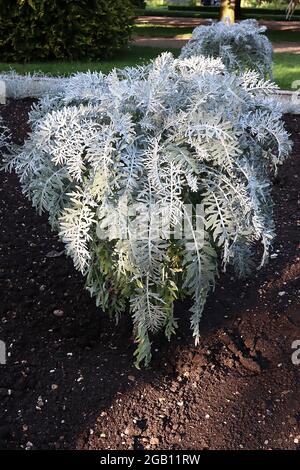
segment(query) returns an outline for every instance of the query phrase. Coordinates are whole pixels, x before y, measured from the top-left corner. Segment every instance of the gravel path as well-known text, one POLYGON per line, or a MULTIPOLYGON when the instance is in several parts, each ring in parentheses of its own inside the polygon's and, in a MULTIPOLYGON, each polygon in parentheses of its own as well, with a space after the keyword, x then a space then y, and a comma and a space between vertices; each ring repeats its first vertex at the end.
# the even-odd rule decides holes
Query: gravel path
MULTIPOLYGON (((141 46, 151 47, 166 48, 181 48, 187 43, 188 39, 182 39, 175 37, 164 38, 162 37, 136 37, 134 40, 134 44, 141 46)), ((300 54, 300 43, 296 42, 272 42, 273 46, 274 52, 278 52, 281 53, 285 52, 297 54, 300 54)))
MULTIPOLYGON (((181 27, 195 27, 199 25, 206 24, 210 24, 211 20, 210 19, 192 18, 187 17, 181 18, 168 17, 152 16, 141 16, 136 19, 136 24, 152 24, 168 26, 181 27)), ((300 32, 300 21, 278 21, 260 20, 259 23, 266 26, 269 30, 283 30, 287 31, 300 32)))

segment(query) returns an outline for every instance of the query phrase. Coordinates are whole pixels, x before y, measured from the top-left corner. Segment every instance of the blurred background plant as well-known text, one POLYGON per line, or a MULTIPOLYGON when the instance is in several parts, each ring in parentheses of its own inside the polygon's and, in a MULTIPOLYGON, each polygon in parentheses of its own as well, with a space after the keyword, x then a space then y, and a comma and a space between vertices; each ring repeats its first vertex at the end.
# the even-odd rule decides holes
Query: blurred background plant
POLYGON ((111 2, 104 0, 66 0, 62 2, 58 0, 47 1, 43 0, 0 0, 0 54, 3 61, 21 61, 28 62, 36 59, 40 60, 93 58, 98 59, 111 56, 117 51, 126 46, 130 40, 133 11, 131 0, 115 0, 111 2))

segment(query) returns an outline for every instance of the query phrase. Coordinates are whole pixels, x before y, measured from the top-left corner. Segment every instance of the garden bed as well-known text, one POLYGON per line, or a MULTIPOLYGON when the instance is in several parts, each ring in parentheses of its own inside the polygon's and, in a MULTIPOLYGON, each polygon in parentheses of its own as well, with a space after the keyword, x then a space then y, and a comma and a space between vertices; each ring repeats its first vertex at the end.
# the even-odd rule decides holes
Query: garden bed
MULTIPOLYGON (((293 449, 300 448, 300 366, 293 365, 291 343, 300 337, 300 277, 299 230, 300 130, 300 117, 287 115, 286 120, 295 144, 292 157, 280 170, 274 182, 275 217, 278 235, 269 265, 247 281, 237 281, 230 272, 221 275, 215 292, 206 305, 202 325, 202 336, 199 347, 193 347, 188 323, 184 318, 188 305, 181 303, 176 306, 181 335, 170 343, 158 338, 160 353, 155 352, 151 369, 138 371, 134 368, 132 355, 134 347, 130 338, 132 328, 128 316, 124 315, 117 330, 101 312, 84 289, 82 276, 74 270, 73 263, 62 254, 63 246, 49 227, 47 218, 38 216, 27 200, 22 196, 16 175, 1 174, 0 212, 1 228, 0 265, 1 307, 0 339, 7 342, 9 355, 7 364, 0 367, 0 448, 57 449, 63 448, 92 449, 241 449, 293 449)), ((0 111, 16 142, 21 142, 29 129, 26 122, 31 100, 19 100, 0 107, 0 111)))

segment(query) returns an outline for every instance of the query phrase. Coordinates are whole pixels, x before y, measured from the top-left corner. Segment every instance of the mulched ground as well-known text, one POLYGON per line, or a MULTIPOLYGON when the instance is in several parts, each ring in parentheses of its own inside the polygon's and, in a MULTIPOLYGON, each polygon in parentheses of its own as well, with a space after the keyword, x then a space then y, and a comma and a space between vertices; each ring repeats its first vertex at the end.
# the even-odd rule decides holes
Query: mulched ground
MULTIPOLYGON (((7 449, 234 449, 300 449, 300 365, 293 365, 291 343, 300 338, 300 262, 299 245, 300 117, 287 116, 286 120, 295 143, 293 156, 280 170, 274 182, 275 214, 278 234, 270 264, 246 282, 235 280, 230 272, 221 276, 215 292, 208 301, 202 326, 202 339, 199 347, 195 348, 191 340, 186 317, 187 305, 177 304, 177 314, 180 320, 179 338, 169 343, 158 337, 151 369, 139 371, 133 367, 132 354, 133 350, 130 320, 125 315, 116 329, 99 310, 83 287, 83 278, 74 270, 71 260, 61 253, 63 246, 49 228, 46 217, 39 217, 22 195, 16 176, 0 173, 0 264, 1 308, 0 339, 7 342, 9 357, 6 365, 0 365, 0 447, 7 449)), ((16 141, 22 141, 27 131, 26 118, 31 102, 24 100, 0 106, 0 110, 16 141)))

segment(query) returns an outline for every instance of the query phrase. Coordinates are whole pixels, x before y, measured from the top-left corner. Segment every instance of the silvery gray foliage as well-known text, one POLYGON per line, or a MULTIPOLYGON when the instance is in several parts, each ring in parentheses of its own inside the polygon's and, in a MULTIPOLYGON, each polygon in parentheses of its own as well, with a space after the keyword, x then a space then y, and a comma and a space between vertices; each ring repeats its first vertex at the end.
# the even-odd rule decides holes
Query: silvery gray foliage
POLYGON ((191 40, 183 47, 181 54, 181 58, 185 58, 197 55, 202 55, 206 57, 220 57, 229 71, 234 71, 243 72, 249 70, 254 70, 258 72, 261 77, 272 78, 272 44, 263 33, 267 30, 265 26, 260 26, 256 20, 252 19, 248 19, 234 24, 223 22, 214 23, 208 26, 203 25, 195 28, 193 32, 191 40))
POLYGON ((52 226, 57 228, 75 265, 86 277, 87 287, 100 306, 118 318, 129 303, 138 342, 137 363, 148 363, 151 357, 151 334, 163 328, 168 338, 175 332, 177 324, 173 311, 174 299, 187 294, 193 299, 190 321, 196 344, 200 334, 199 324, 208 293, 213 289, 218 270, 232 263, 238 275, 246 275, 252 266, 251 249, 254 242, 261 239, 263 246, 262 265, 266 261, 274 233, 269 177, 270 171, 283 162, 290 150, 290 143, 282 122, 279 106, 267 97, 277 87, 270 82, 261 80, 258 73, 248 72, 240 76, 227 72, 219 59, 209 59, 199 56, 175 60, 170 53, 164 53, 149 65, 112 71, 108 76, 97 73, 77 74, 66 85, 64 91, 57 97, 44 97, 30 114, 32 133, 19 152, 7 158, 6 168, 15 170, 19 176, 24 192, 39 210, 48 212, 52 226), (189 238, 177 239, 174 235, 155 232, 155 216, 160 214, 164 225, 176 230, 184 217, 190 227, 189 238), (147 210, 147 224, 137 230, 137 215, 128 217, 128 211, 137 204, 147 210), (186 208, 198 204, 204 209, 204 225, 196 226, 198 213, 191 214, 186 208), (126 236, 121 237, 117 227, 125 227, 126 236), (106 239, 100 236, 103 231, 109 235, 106 239))
POLYGON ((0 115, 0 152, 4 151, 6 149, 10 146, 10 133, 7 127, 4 125, 2 117, 0 115))

